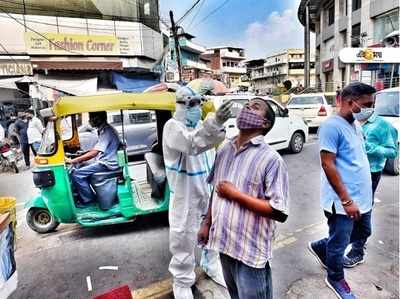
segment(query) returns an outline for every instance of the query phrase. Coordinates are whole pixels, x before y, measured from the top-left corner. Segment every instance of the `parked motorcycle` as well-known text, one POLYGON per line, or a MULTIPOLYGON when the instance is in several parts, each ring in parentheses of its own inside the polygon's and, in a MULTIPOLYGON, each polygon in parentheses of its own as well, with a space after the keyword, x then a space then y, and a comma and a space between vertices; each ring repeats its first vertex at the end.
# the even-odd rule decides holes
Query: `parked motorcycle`
POLYGON ((20 172, 17 165, 18 161, 22 159, 20 152, 15 148, 11 146, 8 142, 0 142, 0 167, 3 171, 12 170, 16 173, 20 172))

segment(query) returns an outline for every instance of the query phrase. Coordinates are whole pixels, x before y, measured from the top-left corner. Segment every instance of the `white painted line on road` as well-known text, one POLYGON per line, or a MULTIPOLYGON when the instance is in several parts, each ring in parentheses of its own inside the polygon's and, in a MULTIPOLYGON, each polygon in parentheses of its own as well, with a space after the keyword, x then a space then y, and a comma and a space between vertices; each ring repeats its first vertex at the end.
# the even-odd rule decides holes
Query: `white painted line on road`
POLYGON ((379 203, 383 202, 378 198, 376 196, 374 199, 374 202, 379 203))
POLYGON ((24 222, 26 218, 27 209, 23 209, 22 211, 17 211, 17 227, 16 225, 17 229, 23 222, 24 224, 24 222))
POLYGON ((118 266, 101 266, 97 269, 102 270, 111 270, 116 271, 118 270, 118 266))
POLYGON ((26 202, 21 202, 23 203, 16 203, 16 206, 22 206, 26 204, 26 202))
POLYGON ((93 290, 92 286, 91 277, 89 276, 87 276, 86 279, 88 291, 91 292, 93 290))

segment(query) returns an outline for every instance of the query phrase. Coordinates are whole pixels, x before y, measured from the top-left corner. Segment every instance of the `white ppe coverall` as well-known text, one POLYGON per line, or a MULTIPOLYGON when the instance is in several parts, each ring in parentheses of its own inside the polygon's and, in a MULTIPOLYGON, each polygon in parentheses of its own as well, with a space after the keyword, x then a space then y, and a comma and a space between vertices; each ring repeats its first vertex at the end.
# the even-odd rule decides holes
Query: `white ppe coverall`
MULTIPOLYGON (((195 283, 195 258, 194 253, 197 242, 197 235, 201 222, 201 216, 206 214, 210 195, 210 187, 206 181, 209 174, 215 158, 215 152, 214 147, 224 140, 225 136, 224 127, 218 124, 213 116, 209 116, 203 123, 199 122, 195 128, 190 128, 185 125, 185 111, 177 109, 174 117, 165 124, 163 135, 163 152, 168 182, 171 192, 169 208, 169 214, 170 234, 169 239, 172 258, 169 266, 169 270, 173 276, 173 288, 175 299, 189 299, 193 297, 190 287, 195 283)), ((201 261, 202 266, 209 263, 204 271, 218 283, 225 285, 218 254, 213 251, 209 251, 202 255, 202 259, 207 258, 208 262, 201 261)))

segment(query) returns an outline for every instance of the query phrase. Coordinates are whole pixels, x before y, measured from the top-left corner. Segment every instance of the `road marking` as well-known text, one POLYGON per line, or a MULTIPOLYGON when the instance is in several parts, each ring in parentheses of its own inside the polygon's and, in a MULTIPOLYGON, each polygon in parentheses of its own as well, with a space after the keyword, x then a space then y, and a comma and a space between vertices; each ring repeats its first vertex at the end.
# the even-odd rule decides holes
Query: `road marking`
POLYGON ((374 199, 374 202, 379 203, 383 202, 378 198, 376 196, 374 199))
POLYGON ((20 227, 21 224, 25 222, 26 218, 27 209, 24 209, 20 211, 17 211, 17 226, 16 226, 17 228, 20 227))
POLYGON ((26 204, 26 202, 21 202, 23 203, 16 203, 17 208, 18 206, 22 206, 26 204))
POLYGON ((93 290, 92 286, 91 277, 89 276, 87 276, 86 279, 88 291, 91 292, 93 290))

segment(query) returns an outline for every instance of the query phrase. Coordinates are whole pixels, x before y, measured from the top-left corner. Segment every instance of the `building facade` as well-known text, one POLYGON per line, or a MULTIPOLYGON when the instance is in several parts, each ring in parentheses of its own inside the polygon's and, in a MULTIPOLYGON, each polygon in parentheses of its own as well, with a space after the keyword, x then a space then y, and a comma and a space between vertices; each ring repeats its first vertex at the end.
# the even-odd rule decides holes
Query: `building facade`
MULTIPOLYGON (((265 94, 270 94, 278 85, 282 85, 286 81, 290 81, 292 87, 297 87, 304 86, 304 49, 288 49, 286 50, 269 56, 261 62, 257 60, 259 64, 251 68, 250 79, 252 88, 256 93, 265 94)), ((311 83, 315 84, 314 58, 312 57, 310 65, 311 65, 310 72, 311 83)))
POLYGON ((159 6, 157 0, 153 0, 107 1, 84 0, 71 2, 60 0, 26 0, 22 1, 10 1, 2 4, 2 12, 0 16, 0 26, 2 30, 0 37, 0 76, 7 78, 28 75, 31 83, 37 83, 34 95, 41 95, 51 101, 61 94, 82 94, 95 92, 102 89, 127 89, 136 87, 130 77, 148 75, 150 81, 157 78, 157 74, 151 71, 163 52, 163 42, 159 26, 159 6))
MULTIPOLYGON (((189 82, 195 79, 200 78, 211 75, 211 70, 208 66, 209 60, 205 59, 202 55, 206 50, 205 47, 194 42, 193 43, 194 36, 188 33, 183 33, 178 35, 180 56, 180 60, 182 69, 182 76, 181 80, 185 82, 189 82)), ((169 55, 167 57, 167 74, 166 79, 170 82, 179 82, 179 75, 176 56, 175 51, 175 44, 174 40, 171 36, 169 39, 170 47, 169 55)))
MULTIPOLYGON (((306 6, 308 6, 310 25, 310 30, 316 34, 316 46, 315 50, 316 62, 316 74, 317 86, 323 90, 328 91, 333 91, 338 87, 343 87, 347 78, 345 66, 339 59, 339 54, 340 50, 346 47, 377 47, 381 46, 382 39, 390 33, 399 29, 399 0, 352 0, 350 14, 348 10, 347 0, 326 0, 322 1, 310 0, 302 0, 299 7, 298 14, 299 20, 304 26, 306 23, 306 6), (351 25, 351 45, 347 45, 346 32, 350 23, 351 25)), ((395 66, 388 64, 377 64, 359 65, 351 65, 349 75, 350 81, 357 80, 363 81, 370 84, 383 83, 385 87, 388 87, 392 70, 394 70, 394 76, 398 78, 398 73, 399 65, 395 66)))
POLYGON ((242 48, 224 46, 222 47, 218 47, 208 48, 202 56, 205 59, 209 59, 209 66, 213 72, 213 76, 218 79, 225 83, 227 87, 233 90, 237 90, 243 87, 247 87, 248 83, 244 79, 242 82, 242 78, 246 73, 246 67, 244 63, 246 59, 244 49, 242 48))

